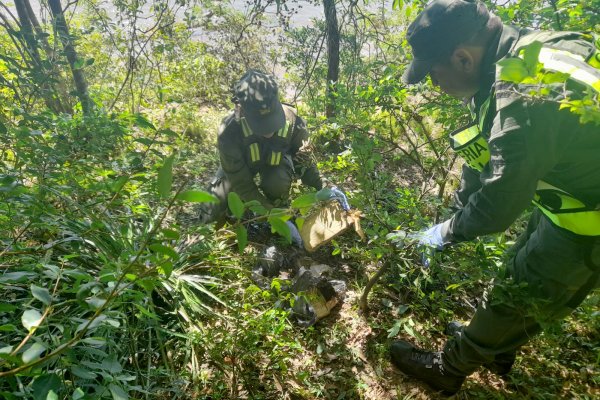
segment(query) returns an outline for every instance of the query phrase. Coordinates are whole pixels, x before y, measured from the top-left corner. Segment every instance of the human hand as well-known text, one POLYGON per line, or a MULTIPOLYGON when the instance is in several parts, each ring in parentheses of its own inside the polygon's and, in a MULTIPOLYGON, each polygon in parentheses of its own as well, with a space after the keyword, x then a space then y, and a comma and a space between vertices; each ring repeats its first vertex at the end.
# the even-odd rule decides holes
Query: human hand
POLYGON ((441 223, 419 232, 409 234, 408 237, 414 240, 418 243, 419 251, 421 254, 421 262, 424 267, 429 267, 435 253, 435 252, 444 250, 444 242, 441 229, 443 228, 441 223))
POLYGON ((351 207, 350 206, 346 194, 336 186, 329 188, 323 188, 317 192, 317 200, 323 201, 333 199, 337 200, 342 207, 345 211, 349 211, 351 207))
POLYGON ((287 220, 286 223, 290 231, 291 240, 293 244, 300 248, 303 248, 303 241, 298 230, 296 226, 291 220, 287 220))
POLYGON ((444 244, 441 229, 443 224, 439 223, 427 229, 414 233, 409 234, 409 238, 416 240, 421 246, 427 246, 432 247, 438 250, 443 250, 444 244))

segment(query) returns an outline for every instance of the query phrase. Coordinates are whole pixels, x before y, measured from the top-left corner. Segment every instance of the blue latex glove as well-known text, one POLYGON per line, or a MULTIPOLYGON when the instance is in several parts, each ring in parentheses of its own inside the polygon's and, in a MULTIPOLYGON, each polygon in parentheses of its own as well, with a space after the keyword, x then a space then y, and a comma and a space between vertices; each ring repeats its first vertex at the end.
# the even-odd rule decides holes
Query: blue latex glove
POLYGON ((444 244, 441 231, 442 225, 441 223, 433 226, 425 230, 415 233, 409 235, 409 237, 418 241, 419 245, 432 247, 438 250, 443 250, 444 244))
POLYGON ((300 248, 303 248, 303 241, 297 228, 294 223, 290 220, 287 220, 286 223, 290 230, 292 244, 293 244, 300 248))
POLYGON ((350 207, 346 196, 344 192, 335 186, 329 188, 324 188, 318 191, 316 195, 317 200, 322 201, 327 201, 332 199, 337 200, 342 207, 345 211, 349 211, 350 207))
POLYGON ((419 232, 410 234, 408 238, 418 241, 419 247, 419 251, 421 252, 422 262, 423 266, 428 267, 430 266, 432 258, 436 251, 442 251, 444 248, 444 243, 441 230, 442 225, 441 223, 419 232))

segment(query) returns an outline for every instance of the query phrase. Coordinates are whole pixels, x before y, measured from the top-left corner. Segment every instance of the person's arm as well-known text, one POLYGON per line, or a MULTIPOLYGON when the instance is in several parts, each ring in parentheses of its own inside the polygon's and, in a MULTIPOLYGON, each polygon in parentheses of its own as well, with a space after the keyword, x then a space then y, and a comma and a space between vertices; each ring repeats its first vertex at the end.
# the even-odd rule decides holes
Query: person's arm
POLYGON ((480 174, 481 188, 468 197, 468 203, 441 226, 445 242, 458 242, 472 239, 479 236, 503 231, 508 228, 530 203, 534 195, 538 182, 558 161, 565 144, 557 140, 561 127, 561 114, 556 103, 519 99, 500 109, 495 116, 489 141, 491 160, 480 174))
POLYGON ((474 193, 478 191, 481 187, 480 172, 468 166, 465 162, 462 167, 462 171, 460 185, 454 194, 454 206, 456 210, 461 209, 465 207, 468 203, 469 197, 474 193))
POLYGON ((321 177, 314 158, 309 140, 309 134, 305 123, 300 117, 296 116, 293 129, 292 135, 290 152, 295 168, 304 184, 314 188, 320 190, 323 186, 321 177))
POLYGON ((255 200, 259 201, 265 208, 270 209, 274 207, 259 190, 254 181, 254 176, 251 171, 245 160, 245 149, 240 135, 236 135, 235 129, 231 126, 232 122, 228 125, 224 119, 219 131, 218 148, 220 157, 221 165, 231 185, 231 191, 237 193, 244 202, 255 200))

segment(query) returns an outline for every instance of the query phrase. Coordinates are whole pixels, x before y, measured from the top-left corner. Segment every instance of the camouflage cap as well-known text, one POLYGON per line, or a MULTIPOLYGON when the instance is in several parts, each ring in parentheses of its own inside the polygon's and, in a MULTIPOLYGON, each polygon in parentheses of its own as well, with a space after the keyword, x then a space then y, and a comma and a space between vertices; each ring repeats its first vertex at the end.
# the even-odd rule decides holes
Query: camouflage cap
POLYGON ((248 70, 233 87, 235 101, 240 104, 245 118, 252 131, 256 135, 267 135, 281 129, 285 124, 285 114, 278 97, 278 88, 277 84, 272 76, 256 70, 248 70))
POLYGON ((413 60, 404 73, 402 79, 405 83, 412 84, 419 82, 425 78, 435 63, 439 62, 450 56, 459 44, 463 43, 482 29, 490 18, 490 14, 485 4, 478 0, 432 0, 408 27, 406 37, 412 48, 413 60))

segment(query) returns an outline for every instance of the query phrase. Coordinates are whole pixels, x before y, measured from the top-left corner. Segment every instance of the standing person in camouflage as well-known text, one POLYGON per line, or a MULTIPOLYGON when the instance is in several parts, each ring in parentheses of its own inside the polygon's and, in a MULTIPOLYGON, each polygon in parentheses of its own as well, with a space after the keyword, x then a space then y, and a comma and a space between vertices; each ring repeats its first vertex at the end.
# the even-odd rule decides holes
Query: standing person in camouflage
POLYGON ((466 160, 457 199, 461 207, 451 218, 418 234, 421 245, 442 249, 447 245, 506 230, 533 201, 535 205, 526 233, 519 239, 507 258, 505 276, 497 280, 488 295, 482 301, 468 325, 458 327, 440 353, 422 350, 405 341, 396 341, 390 348, 392 362, 401 370, 448 394, 458 391, 466 377, 483 365, 494 372, 504 374, 510 371, 519 348, 548 323, 564 318, 600 283, 600 128, 593 123, 583 123, 579 115, 564 107, 565 102, 592 98, 592 112, 596 112, 600 87, 600 54, 591 35, 573 32, 539 32, 505 25, 478 0, 433 0, 408 28, 407 37, 415 56, 402 79, 413 85, 427 76, 446 93, 469 102, 474 123, 450 135, 452 145, 466 160), (537 60, 544 75, 555 79, 521 81, 502 74, 502 65, 509 65, 508 59, 517 64, 531 48, 538 48, 537 60))
POLYGON ((257 200, 268 210, 274 207, 287 205, 292 180, 297 176, 301 178, 303 183, 318 190, 322 189, 322 182, 318 169, 306 149, 309 135, 304 122, 292 107, 281 104, 278 95, 278 87, 273 77, 255 70, 248 70, 233 87, 235 108, 222 121, 218 134, 218 147, 221 165, 209 189, 220 201, 220 203, 203 208, 201 217, 204 223, 222 220, 227 209, 227 196, 230 191, 237 193, 243 201, 257 200), (257 173, 260 177, 260 185, 254 183, 257 173))

